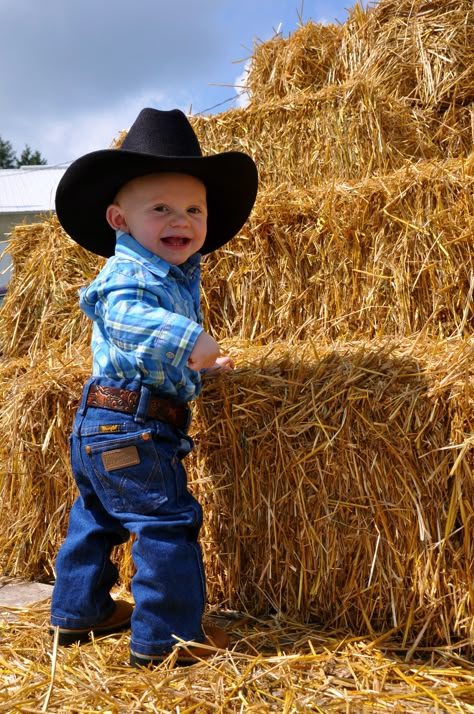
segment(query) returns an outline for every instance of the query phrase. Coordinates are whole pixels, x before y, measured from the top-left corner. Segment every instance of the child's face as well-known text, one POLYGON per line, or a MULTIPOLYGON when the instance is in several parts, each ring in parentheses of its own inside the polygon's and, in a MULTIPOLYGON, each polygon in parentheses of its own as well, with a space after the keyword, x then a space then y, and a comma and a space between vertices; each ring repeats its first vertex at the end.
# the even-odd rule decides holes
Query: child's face
POLYGON ((207 207, 205 186, 200 180, 188 174, 164 173, 144 176, 134 179, 121 188, 114 201, 107 209, 107 219, 112 228, 119 229, 130 234, 141 245, 170 264, 179 265, 201 249, 205 241, 207 229, 207 207))

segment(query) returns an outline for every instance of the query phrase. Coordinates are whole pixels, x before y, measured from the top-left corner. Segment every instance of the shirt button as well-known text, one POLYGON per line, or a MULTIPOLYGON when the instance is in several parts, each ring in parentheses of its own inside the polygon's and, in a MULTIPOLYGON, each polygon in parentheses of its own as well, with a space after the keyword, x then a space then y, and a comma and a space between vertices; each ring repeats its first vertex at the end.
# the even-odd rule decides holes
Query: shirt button
POLYGON ((168 352, 167 351, 166 356, 169 359, 173 359, 175 356, 176 355, 172 352, 168 352))

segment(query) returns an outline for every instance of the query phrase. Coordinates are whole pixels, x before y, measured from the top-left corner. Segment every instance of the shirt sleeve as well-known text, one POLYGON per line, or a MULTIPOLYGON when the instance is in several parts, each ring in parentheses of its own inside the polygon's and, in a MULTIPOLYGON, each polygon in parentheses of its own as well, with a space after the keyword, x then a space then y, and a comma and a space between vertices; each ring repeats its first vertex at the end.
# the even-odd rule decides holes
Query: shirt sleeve
POLYGON ((160 306, 159 295, 132 281, 127 285, 102 285, 101 290, 96 293, 94 309, 95 316, 105 337, 119 350, 124 353, 134 353, 135 357, 144 364, 150 361, 157 361, 178 368, 185 366, 196 341, 204 329, 197 322, 179 313, 160 306))

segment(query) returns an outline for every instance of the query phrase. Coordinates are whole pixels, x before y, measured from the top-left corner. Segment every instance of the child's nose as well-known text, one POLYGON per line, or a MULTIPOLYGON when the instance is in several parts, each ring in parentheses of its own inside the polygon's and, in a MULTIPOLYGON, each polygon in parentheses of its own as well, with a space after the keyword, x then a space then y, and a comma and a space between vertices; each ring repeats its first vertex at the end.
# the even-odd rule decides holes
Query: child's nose
POLYGON ((183 211, 177 209, 172 213, 171 220, 172 224, 175 225, 181 225, 188 222, 188 215, 187 211, 183 210, 183 211))

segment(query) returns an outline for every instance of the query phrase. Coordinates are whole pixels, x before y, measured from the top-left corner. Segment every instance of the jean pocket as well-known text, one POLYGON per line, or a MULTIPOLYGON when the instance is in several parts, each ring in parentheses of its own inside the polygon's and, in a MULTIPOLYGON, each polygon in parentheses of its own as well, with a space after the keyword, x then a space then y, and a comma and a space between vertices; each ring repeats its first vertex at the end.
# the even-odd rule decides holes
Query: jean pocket
POLYGON ((105 500, 104 505, 117 513, 127 512, 145 515, 154 511, 167 501, 166 487, 158 453, 152 432, 144 431, 117 438, 105 439, 95 442, 89 441, 85 448, 86 457, 100 486, 105 500))

